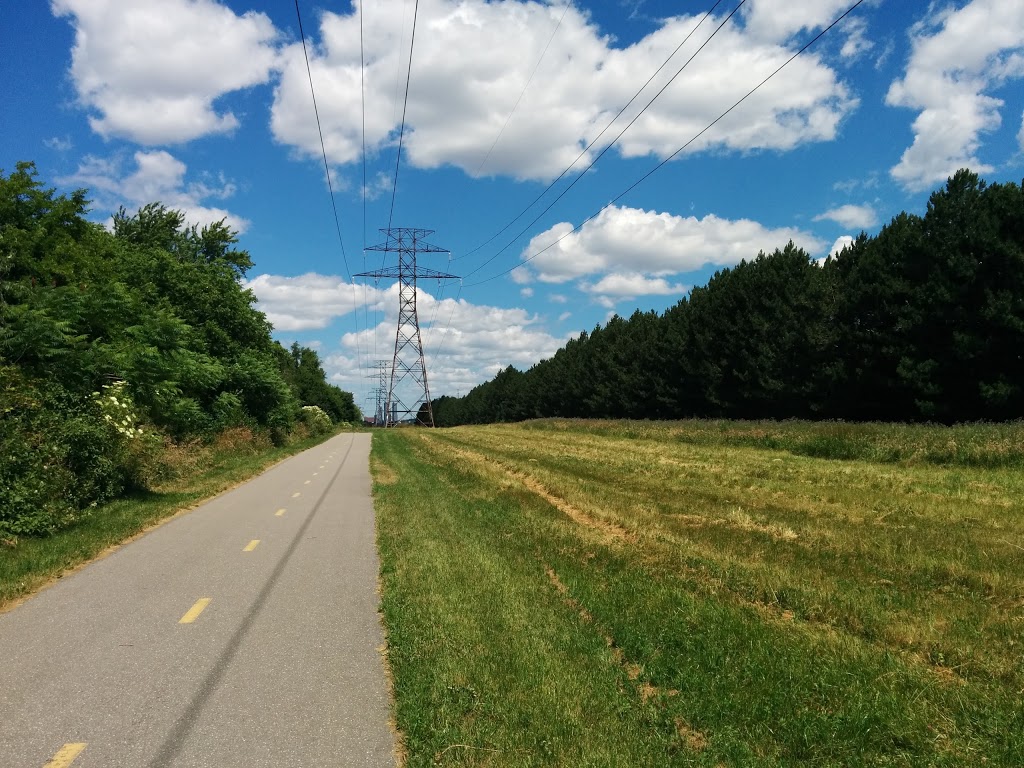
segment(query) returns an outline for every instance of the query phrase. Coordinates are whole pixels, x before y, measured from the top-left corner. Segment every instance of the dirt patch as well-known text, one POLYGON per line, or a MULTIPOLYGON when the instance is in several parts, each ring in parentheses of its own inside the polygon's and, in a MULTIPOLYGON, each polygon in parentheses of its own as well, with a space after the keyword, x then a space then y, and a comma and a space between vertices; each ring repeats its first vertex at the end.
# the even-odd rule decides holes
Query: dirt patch
POLYGON ((671 516, 672 520, 686 527, 693 528, 700 528, 719 527, 752 532, 761 533, 779 541, 792 542, 800 538, 798 533, 789 527, 770 524, 759 523, 741 509, 736 509, 728 514, 727 518, 711 518, 699 515, 689 514, 676 514, 671 516))
POLYGON ((398 475, 391 467, 375 459, 371 463, 371 469, 374 482, 380 485, 395 485, 398 481, 398 475))
POLYGON ((708 743, 707 737, 699 731, 689 726, 683 718, 677 717, 674 722, 677 734, 682 742, 690 751, 697 752, 701 752, 707 747, 708 743))

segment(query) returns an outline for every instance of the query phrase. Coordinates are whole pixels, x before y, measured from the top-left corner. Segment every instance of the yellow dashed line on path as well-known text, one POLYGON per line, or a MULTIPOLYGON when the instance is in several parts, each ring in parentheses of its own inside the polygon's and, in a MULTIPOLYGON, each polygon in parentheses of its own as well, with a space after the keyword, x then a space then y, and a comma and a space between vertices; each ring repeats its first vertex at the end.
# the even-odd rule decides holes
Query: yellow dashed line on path
POLYGON ((251 552, 260 544, 260 540, 252 540, 243 550, 243 552, 251 552))
POLYGON ((279 517, 284 515, 286 511, 287 510, 283 508, 276 510, 275 516, 279 516, 279 517))
POLYGON ((294 494, 293 492, 292 498, 298 498, 301 496, 301 492, 295 492, 294 494))
POLYGON ((310 479, 303 482, 307 485, 311 483, 310 479))
POLYGON ((318 472, 314 472, 313 475, 313 476, 317 476, 318 474, 318 472))
POLYGON ((202 598, 197 601, 187 613, 179 620, 178 624, 188 624, 194 622, 207 606, 211 602, 211 598, 202 598))
POLYGON ((43 768, 66 768, 72 764, 77 757, 86 747, 88 743, 67 743, 58 751, 50 761, 45 764, 43 768))

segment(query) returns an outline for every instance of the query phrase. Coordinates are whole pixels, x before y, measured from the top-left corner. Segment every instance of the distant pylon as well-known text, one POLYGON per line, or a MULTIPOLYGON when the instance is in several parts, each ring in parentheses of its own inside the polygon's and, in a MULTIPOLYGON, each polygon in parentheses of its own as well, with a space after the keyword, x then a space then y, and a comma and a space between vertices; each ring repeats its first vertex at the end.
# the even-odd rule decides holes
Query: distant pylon
POLYGON ((400 423, 402 414, 417 419, 422 405, 426 405, 426 414, 422 422, 429 426, 434 426, 430 395, 417 312, 417 279, 458 279, 457 276, 428 269, 417 268, 417 253, 450 253, 425 241, 425 237, 434 233, 433 229, 403 228, 380 229, 387 237, 385 243, 370 247, 365 250, 398 254, 398 265, 356 275, 362 277, 397 279, 399 284, 399 311, 394 352, 384 407, 385 425, 389 427, 400 423), (405 403, 400 396, 399 387, 407 379, 411 379, 416 400, 407 394, 405 403))
POLYGON ((377 368, 376 372, 370 374, 367 378, 377 379, 378 383, 377 387, 373 388, 370 393, 376 396, 375 421, 375 426, 380 426, 384 424, 384 407, 387 390, 389 371, 391 361, 387 360, 377 360, 374 364, 377 368))

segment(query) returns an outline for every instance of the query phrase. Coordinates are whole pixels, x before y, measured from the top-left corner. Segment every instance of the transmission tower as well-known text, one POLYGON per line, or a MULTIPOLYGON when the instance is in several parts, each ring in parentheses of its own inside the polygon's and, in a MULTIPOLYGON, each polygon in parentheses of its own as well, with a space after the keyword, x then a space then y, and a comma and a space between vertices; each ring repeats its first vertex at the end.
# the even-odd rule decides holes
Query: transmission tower
POLYGON ((374 395, 376 399, 375 416, 375 426, 381 426, 384 422, 384 407, 388 384, 389 372, 391 361, 387 360, 377 360, 374 364, 377 368, 376 372, 370 374, 366 378, 377 379, 379 385, 371 390, 371 395, 374 395))
POLYGON ((417 253, 450 253, 446 250, 428 243, 425 239, 433 230, 405 227, 381 229, 387 238, 385 243, 367 248, 367 250, 398 254, 398 265, 356 275, 361 277, 397 279, 399 284, 399 310, 395 345, 384 407, 384 426, 389 427, 400 423, 403 415, 417 420, 422 404, 426 406, 425 418, 420 421, 428 426, 434 426, 431 402, 417 311, 417 279, 459 279, 454 275, 417 267, 417 253), (406 400, 401 399, 401 385, 408 380, 410 384, 406 386, 406 400))

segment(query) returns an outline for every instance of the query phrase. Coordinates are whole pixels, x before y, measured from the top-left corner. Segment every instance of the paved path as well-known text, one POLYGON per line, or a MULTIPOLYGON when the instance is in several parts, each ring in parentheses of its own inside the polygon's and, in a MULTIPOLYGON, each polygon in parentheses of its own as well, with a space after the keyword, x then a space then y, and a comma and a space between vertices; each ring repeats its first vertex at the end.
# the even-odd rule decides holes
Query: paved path
POLYGON ((377 611, 377 560, 368 468, 369 434, 345 434, 281 463, 254 480, 157 529, 58 583, 0 618, 0 767, 5 768, 116 768, 394 766, 394 739, 388 725, 389 701, 379 648, 383 641, 377 611))

